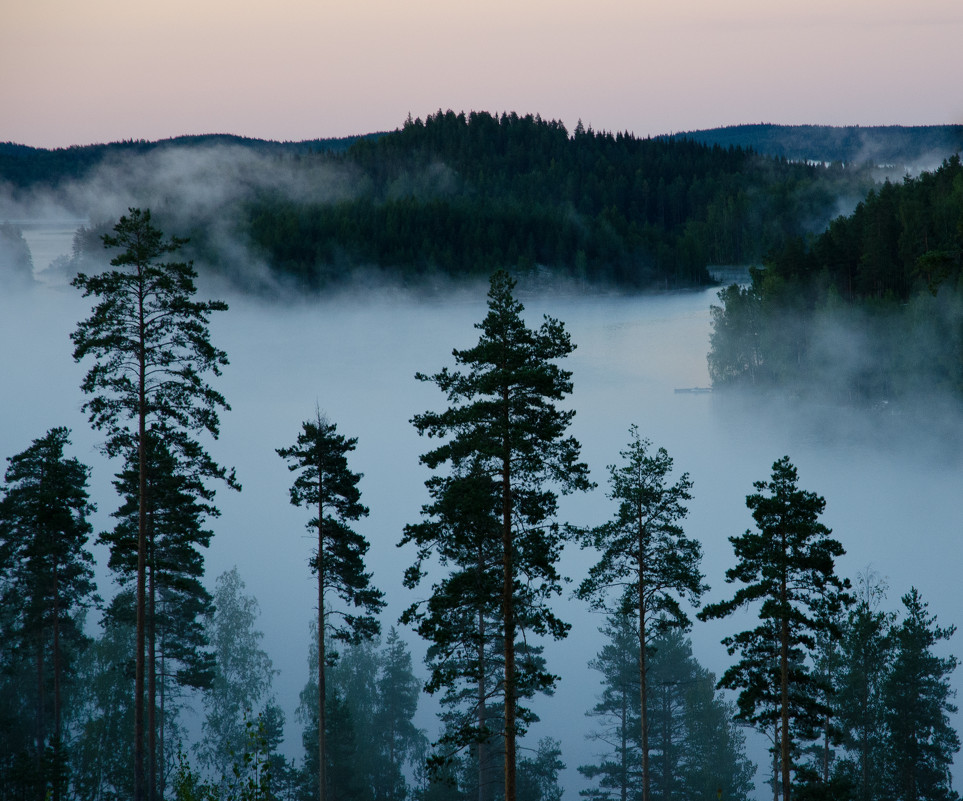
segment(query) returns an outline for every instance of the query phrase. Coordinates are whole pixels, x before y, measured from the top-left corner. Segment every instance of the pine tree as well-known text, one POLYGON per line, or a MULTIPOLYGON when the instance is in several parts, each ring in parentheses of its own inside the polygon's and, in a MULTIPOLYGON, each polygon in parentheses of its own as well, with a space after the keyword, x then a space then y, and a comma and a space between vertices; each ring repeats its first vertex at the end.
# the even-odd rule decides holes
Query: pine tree
MULTIPOLYGON (((431 673, 424 689, 431 694, 441 692, 444 727, 431 759, 432 770, 438 772, 463 749, 472 749, 476 776, 464 784, 475 789, 478 801, 493 799, 496 787, 497 751, 500 741, 494 710, 502 697, 498 674, 503 672, 503 649, 498 626, 502 559, 501 524, 497 486, 477 462, 464 471, 445 476, 435 475, 425 482, 434 502, 423 507, 424 521, 406 527, 402 545, 413 541, 419 547, 416 562, 405 573, 405 585, 413 589, 422 580, 425 561, 435 557, 440 567, 449 571, 434 584, 431 597, 413 604, 401 615, 401 622, 414 626, 418 634, 430 643, 426 658, 431 673)), ((539 672, 539 664, 528 658, 519 666, 522 674, 539 672)), ((536 687, 538 682, 522 681, 523 686, 536 687)))
POLYGON ((615 519, 583 535, 583 544, 599 550, 602 555, 579 588, 578 596, 593 600, 594 606, 634 618, 638 649, 642 777, 642 800, 650 799, 649 728, 647 721, 648 673, 647 652, 654 638, 669 627, 685 630, 692 626, 679 601, 687 601, 696 605, 707 588, 700 571, 701 545, 685 536, 678 521, 685 517, 692 484, 687 473, 683 474, 674 485, 667 482, 674 463, 664 448, 650 455, 650 443, 640 437, 636 426, 631 426, 629 448, 621 453, 625 463, 620 466, 610 465, 611 497, 619 503, 615 519), (608 606, 609 596, 616 593, 615 607, 608 606))
MULTIPOLYGON (((147 599, 146 621, 147 677, 148 786, 164 797, 164 765, 170 754, 165 752, 165 707, 175 702, 179 688, 207 689, 213 680, 214 664, 203 620, 211 611, 211 596, 202 583, 205 568, 201 548, 207 548, 213 533, 204 527, 205 519, 220 515, 213 503, 213 492, 200 480, 205 468, 179 461, 153 429, 147 432, 146 467, 147 552, 146 567, 147 599)), ((124 503, 113 515, 119 521, 112 532, 101 533, 99 541, 110 546, 109 567, 118 574, 122 587, 136 578, 139 507, 139 478, 136 454, 131 453, 125 470, 113 482, 124 503)), ((188 453, 194 458, 204 458, 194 446, 188 453)))
POLYGON ((196 274, 191 263, 158 261, 181 248, 185 240, 168 239, 152 224, 149 210, 132 209, 115 224, 114 235, 103 236, 104 247, 121 249, 111 261, 112 269, 96 275, 77 274, 71 284, 98 299, 90 317, 80 322, 72 335, 75 360, 95 359, 80 387, 90 397, 83 406, 94 429, 106 431, 105 453, 110 457, 138 453, 138 536, 137 540, 135 709, 134 746, 135 801, 144 801, 159 788, 148 788, 145 761, 144 732, 147 606, 146 570, 148 545, 147 474, 148 429, 164 441, 173 454, 195 466, 204 466, 204 477, 234 478, 208 458, 196 458, 198 446, 194 436, 203 431, 216 438, 219 430, 218 411, 229 408, 224 398, 205 381, 205 373, 218 374, 227 361, 225 353, 211 344, 208 327, 210 313, 228 308, 222 301, 194 301, 196 274))
POLYGON ((369 547, 367 540, 348 526, 368 514, 367 508, 361 504, 358 483, 362 476, 349 470, 346 456, 356 447, 356 438, 349 439, 337 433, 335 425, 318 413, 315 421, 305 421, 294 447, 277 449, 277 454, 287 461, 289 470, 298 474, 290 490, 291 504, 317 510, 317 515, 306 524, 309 530, 316 530, 317 548, 310 565, 318 580, 318 612, 317 625, 319 654, 317 667, 319 703, 318 748, 319 796, 322 801, 326 798, 326 712, 325 669, 329 658, 327 647, 328 631, 335 640, 355 642, 378 635, 379 624, 374 615, 383 607, 382 593, 370 585, 371 574, 365 572, 364 557, 369 547), (329 593, 343 602, 349 609, 327 609, 329 593))
POLYGON ((727 571, 726 581, 743 583, 732 599, 707 606, 699 615, 700 619, 721 618, 746 605, 758 605, 760 626, 725 639, 730 655, 740 651, 743 659, 722 677, 721 686, 740 690, 740 710, 760 722, 767 720, 754 711, 760 700, 779 715, 778 744, 783 801, 790 801, 794 737, 790 726, 820 711, 812 696, 810 671, 803 660, 815 649, 815 635, 829 627, 832 613, 848 600, 848 583, 835 575, 835 559, 845 553, 840 543, 830 537, 831 531, 817 520, 826 506, 822 496, 798 488, 798 473, 786 456, 774 463, 771 481, 754 483, 757 492, 746 497, 758 530, 731 537, 738 563, 727 571))
POLYGON ((86 517, 94 510, 87 492, 89 468, 63 452, 70 443, 68 428, 52 428, 23 452, 9 458, 0 505, 0 607, 7 611, 0 619, 6 655, 0 661, 4 673, 14 677, 31 659, 35 673, 32 687, 20 697, 32 705, 32 723, 24 719, 10 722, 11 738, 16 729, 33 732, 34 792, 42 796, 46 787, 57 800, 65 793, 67 757, 64 753, 64 698, 75 667, 76 654, 88 641, 81 628, 82 614, 94 601, 93 558, 85 546, 92 528, 86 517))
MULTIPOLYGON (((566 491, 589 489, 587 465, 578 461, 580 445, 565 433, 575 412, 559 410, 555 405, 572 391, 571 374, 554 364, 575 349, 562 323, 547 316, 539 330, 528 329, 521 317, 523 306, 513 297, 514 281, 504 272, 496 272, 491 279, 487 317, 475 326, 483 333, 473 349, 452 351, 456 362, 465 368, 464 372, 445 369, 433 375, 418 374, 417 379, 433 383, 443 391, 451 405, 446 411, 417 414, 412 421, 420 434, 448 440, 422 456, 421 462, 433 470, 447 463, 452 476, 478 471, 492 483, 500 521, 501 562, 499 623, 504 653, 503 677, 505 762, 505 801, 517 801, 516 742, 520 730, 518 701, 525 691, 517 668, 518 639, 523 627, 535 634, 564 638, 569 627, 552 612, 548 601, 561 591, 556 566, 564 534, 553 521, 558 501, 552 485, 566 491)), ((533 677, 539 688, 551 688, 556 678, 543 670, 533 677)))

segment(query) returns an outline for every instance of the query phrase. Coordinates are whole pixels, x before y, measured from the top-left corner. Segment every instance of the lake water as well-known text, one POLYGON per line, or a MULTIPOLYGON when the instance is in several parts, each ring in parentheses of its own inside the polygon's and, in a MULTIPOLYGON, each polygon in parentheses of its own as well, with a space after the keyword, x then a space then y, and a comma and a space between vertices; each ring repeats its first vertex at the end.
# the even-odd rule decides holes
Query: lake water
MULTIPOLYGON (((944 625, 963 620, 963 459, 960 415, 932 412, 926 417, 791 403, 773 398, 740 399, 716 394, 677 394, 675 388, 706 387, 709 312, 716 290, 628 296, 559 291, 521 294, 530 325, 547 313, 564 321, 578 348, 566 365, 574 372, 574 429, 599 487, 592 495, 563 499, 562 518, 581 525, 604 522, 613 512, 606 495, 606 465, 618 460, 631 424, 673 457, 678 471, 689 471, 695 485, 685 530, 703 542, 710 601, 730 595, 723 574, 733 561, 729 538, 753 525, 744 503, 754 481, 768 478, 773 461, 788 453, 799 469, 801 486, 827 498, 825 521, 848 550, 838 569, 850 577, 870 566, 890 583, 889 608, 898 609, 900 595, 916 585, 944 625)), ((307 673, 308 629, 317 596, 308 566, 311 544, 304 527, 308 516, 288 504, 289 473, 274 449, 292 444, 303 420, 313 416, 316 403, 345 434, 360 439, 352 466, 365 474, 360 487, 372 514, 358 527, 372 543, 370 567, 389 604, 383 620, 388 627, 413 597, 400 583, 413 554, 396 549, 404 524, 418 520, 427 473, 417 462, 427 447, 408 422, 415 413, 444 406, 440 391, 413 378, 415 371, 434 372, 451 362, 451 349, 470 347, 478 338, 473 325, 485 315, 485 286, 431 299, 376 288, 318 301, 287 304, 229 297, 231 311, 216 316, 211 335, 232 361, 217 384, 234 409, 222 415, 222 436, 209 449, 220 462, 236 467, 243 493, 218 492, 221 516, 206 560, 209 580, 235 565, 261 606, 265 646, 280 672, 275 689, 288 718, 289 752, 300 757, 300 737, 293 713, 307 673)), ((119 465, 105 463, 80 411, 83 368, 72 361, 69 334, 90 309, 76 291, 64 286, 39 286, 25 294, 0 294, 0 409, 0 457, 19 452, 54 425, 72 427, 75 455, 93 466, 92 493, 99 505, 95 526, 106 528, 117 502, 109 480, 119 465)), ((559 604, 574 630, 567 641, 546 645, 547 663, 563 677, 555 697, 537 703, 543 721, 532 729, 530 743, 547 734, 562 739, 569 798, 584 784, 574 768, 590 759, 595 747, 582 737, 592 723, 583 714, 594 704, 598 681, 584 665, 602 645, 596 630, 603 621, 567 596, 559 604)), ((718 641, 739 623, 698 624, 691 634, 697 658, 719 675, 730 659, 718 641)), ((592 557, 569 548, 564 557, 564 570, 578 581, 592 557)), ((421 725, 433 726, 431 705, 424 704, 421 725)), ((105 588, 105 553, 96 551, 105 588)), ((759 797, 765 794, 762 773, 756 777, 759 797)))

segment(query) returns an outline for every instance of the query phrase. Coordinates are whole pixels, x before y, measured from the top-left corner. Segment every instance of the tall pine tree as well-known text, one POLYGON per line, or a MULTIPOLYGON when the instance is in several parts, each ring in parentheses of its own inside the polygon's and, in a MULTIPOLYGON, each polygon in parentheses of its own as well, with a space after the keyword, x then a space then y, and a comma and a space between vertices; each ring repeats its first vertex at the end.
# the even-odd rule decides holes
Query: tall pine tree
POLYGON ((758 528, 730 538, 738 561, 726 574, 726 582, 743 584, 731 599, 707 606, 698 616, 702 619, 725 617, 742 606, 757 606, 761 625, 725 640, 731 654, 741 652, 741 662, 722 677, 721 685, 740 690, 741 708, 752 708, 756 699, 773 699, 778 717, 778 747, 783 801, 791 801, 793 737, 791 727, 818 706, 813 697, 811 672, 803 661, 816 647, 815 635, 830 626, 831 612, 847 601, 848 583, 835 574, 835 561, 845 550, 818 519, 826 507, 822 496, 798 488, 798 472, 786 456, 773 464, 771 481, 754 482, 757 491, 745 499, 758 528))
POLYGON ((668 628, 687 629, 692 625, 680 602, 696 604, 707 587, 700 571, 701 545, 684 534, 679 522, 688 513, 685 504, 690 498, 691 481, 685 473, 673 484, 668 483, 674 462, 664 448, 650 454, 650 443, 639 436, 637 427, 632 426, 629 447, 621 453, 624 463, 620 466, 610 465, 611 496, 619 505, 614 520, 585 534, 582 543, 601 551, 601 557, 579 588, 579 596, 593 600, 594 605, 635 619, 639 673, 642 786, 642 801, 650 801, 650 785, 648 703, 648 650, 654 638, 668 628), (613 606, 608 606, 611 594, 616 596, 613 606))
POLYGON ((207 383, 206 374, 218 375, 227 361, 226 354, 211 343, 208 326, 211 312, 227 310, 223 301, 194 301, 196 273, 190 263, 160 261, 183 246, 184 240, 166 237, 152 222, 149 210, 131 209, 102 240, 106 248, 120 250, 111 260, 112 269, 95 275, 78 274, 71 283, 97 300, 90 317, 80 322, 72 335, 75 360, 94 359, 80 387, 90 398, 83 404, 93 428, 106 432, 105 453, 111 457, 137 454, 138 494, 138 519, 136 591, 136 643, 134 753, 135 801, 144 801, 159 788, 148 786, 145 762, 145 682, 146 674, 148 519, 148 430, 163 440, 174 455, 204 469, 205 477, 234 478, 208 458, 198 459, 189 455, 197 446, 196 434, 206 433, 216 438, 219 431, 218 410, 229 408, 223 396, 207 383))
POLYGON ((369 547, 368 541, 348 525, 367 515, 369 510, 360 502, 359 475, 348 468, 347 454, 354 450, 357 440, 337 433, 336 426, 318 412, 315 420, 305 421, 294 446, 276 450, 297 475, 290 490, 291 503, 317 512, 306 525, 317 534, 317 547, 310 565, 318 580, 318 610, 317 625, 319 654, 318 663, 318 742, 319 798, 323 801, 327 797, 326 764, 326 712, 325 667, 328 662, 328 635, 337 640, 355 642, 376 636, 380 627, 375 615, 383 606, 382 593, 370 584, 371 574, 365 571, 364 557, 369 547), (330 595, 348 607, 328 607, 330 595))
MULTIPOLYGON (((418 379, 436 384, 451 404, 447 410, 416 415, 412 421, 419 433, 446 441, 422 456, 421 462, 433 470, 447 464, 452 476, 478 471, 491 482, 500 520, 499 535, 501 546, 499 627, 504 653, 502 690, 504 702, 502 734, 505 744, 505 801, 517 801, 517 768, 516 743, 519 732, 519 700, 523 692, 517 665, 521 634, 528 633, 564 638, 569 627, 553 613, 549 601, 560 592, 560 577, 556 567, 564 537, 554 520, 557 504, 556 487, 565 492, 590 488, 587 465, 578 461, 580 445, 565 433, 575 412, 556 407, 572 390, 571 374, 555 364, 575 349, 561 322, 547 317, 537 331, 527 327, 522 318, 523 306, 513 297, 514 281, 503 271, 492 275, 486 318, 475 326, 482 332, 477 344, 468 350, 453 350, 454 359, 464 370, 445 369, 433 375, 417 374, 418 379)), ((535 678, 539 687, 552 687, 556 678, 542 669, 535 678)))

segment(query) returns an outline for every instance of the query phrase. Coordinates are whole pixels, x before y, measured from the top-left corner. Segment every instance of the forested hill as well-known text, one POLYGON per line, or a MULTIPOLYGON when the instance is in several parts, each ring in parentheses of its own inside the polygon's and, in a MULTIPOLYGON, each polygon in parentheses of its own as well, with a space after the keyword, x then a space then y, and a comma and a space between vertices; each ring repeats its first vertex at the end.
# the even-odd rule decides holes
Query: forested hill
POLYGON ((815 241, 791 240, 768 260, 763 270, 754 270, 750 287, 731 286, 720 295, 724 305, 714 310, 710 372, 716 385, 738 383, 772 385, 878 399, 943 390, 963 396, 963 165, 956 155, 938 169, 898 183, 887 182, 869 194, 849 216, 837 218, 815 241))
MULTIPOLYGON (((321 152, 336 153, 344 150, 363 137, 357 136, 289 142, 280 142, 223 134, 181 136, 159 141, 128 140, 106 144, 95 144, 53 149, 38 148, 7 142, 0 142, 0 184, 8 184, 16 190, 39 186, 55 187, 68 180, 83 180, 92 172, 109 160, 143 156, 157 151, 219 146, 233 146, 254 152, 278 156, 284 155, 321 152)), ((380 134, 368 134, 369 138, 380 134)))
POLYGON ((671 135, 671 139, 688 139, 712 146, 749 148, 761 154, 792 160, 892 166, 899 170, 916 171, 937 166, 941 161, 963 150, 963 125, 923 126, 834 126, 754 124, 701 130, 671 135))
POLYGON ((341 158, 360 173, 358 194, 335 203, 305 203, 264 193, 246 208, 251 242, 277 270, 313 287, 337 278, 358 264, 379 267, 412 280, 432 275, 486 275, 499 266, 521 272, 549 270, 583 280, 629 286, 681 286, 708 281, 707 265, 752 263, 790 236, 821 229, 837 211, 840 196, 861 197, 871 184, 868 173, 839 166, 819 167, 767 158, 738 147, 707 146, 690 140, 668 141, 586 130, 580 125, 570 134, 561 124, 532 116, 438 113, 424 120, 408 120, 400 130, 354 144, 341 158))
POLYGON ((842 165, 816 166, 771 158, 737 146, 710 146, 689 139, 667 140, 575 129, 531 115, 439 112, 425 119, 409 120, 394 132, 346 140, 275 144, 224 136, 178 138, 157 143, 133 142, 51 151, 0 145, 0 187, 25 197, 42 189, 78 203, 96 199, 102 209, 70 208, 97 228, 130 206, 150 207, 167 231, 192 238, 193 255, 200 269, 216 269, 245 283, 250 275, 238 257, 238 245, 247 247, 258 264, 302 290, 313 291, 351 276, 360 267, 410 284, 434 277, 488 276, 495 268, 632 287, 693 285, 708 282, 707 266, 755 263, 789 237, 822 230, 843 204, 853 206, 874 184, 869 170, 842 165), (102 199, 117 194, 110 208, 102 199))

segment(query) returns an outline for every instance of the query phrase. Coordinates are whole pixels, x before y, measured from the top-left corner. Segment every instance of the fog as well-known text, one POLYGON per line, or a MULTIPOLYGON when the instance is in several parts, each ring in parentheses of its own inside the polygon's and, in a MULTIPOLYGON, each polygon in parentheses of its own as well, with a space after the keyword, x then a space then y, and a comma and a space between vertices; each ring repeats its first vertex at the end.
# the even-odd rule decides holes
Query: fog
MULTIPOLYGON (((664 447, 695 484, 685 531, 702 542, 709 602, 730 596, 723 572, 734 563, 729 539, 753 525, 744 501, 754 481, 768 478, 773 461, 788 453, 799 470, 801 487, 823 494, 828 504, 823 520, 847 549, 838 571, 853 578, 869 565, 890 584, 886 608, 898 609, 900 596, 915 585, 943 625, 959 622, 963 605, 963 424, 958 405, 936 404, 924 410, 861 409, 767 397, 674 393, 675 388, 707 387, 709 308, 716 300, 715 289, 630 295, 522 288, 519 295, 534 326, 545 312, 564 321, 578 350, 566 361, 576 387, 569 403, 577 412, 572 428, 599 488, 589 495, 563 498, 560 519, 579 524, 601 524, 614 510, 606 495, 607 465, 617 461, 633 422, 656 447, 664 447)), ((433 372, 452 363, 451 351, 478 341, 473 324, 485 316, 485 285, 429 295, 374 288, 307 301, 268 302, 245 296, 223 296, 232 307, 211 322, 212 341, 227 351, 231 363, 214 383, 234 408, 221 416, 222 436, 208 447, 217 461, 236 468, 243 492, 218 489, 219 517, 206 561, 208 584, 234 564, 260 605, 264 645, 279 672, 274 691, 288 719, 286 752, 301 758, 300 734, 294 713, 307 674, 308 634, 317 592, 308 565, 312 544, 304 528, 308 515, 287 501, 291 475, 274 449, 290 445, 318 405, 346 436, 359 438, 351 466, 364 474, 360 487, 372 514, 357 526, 372 544, 369 565, 389 604, 381 620, 386 630, 415 596, 400 581, 414 554, 396 547, 405 524, 416 521, 427 498, 419 455, 429 448, 408 422, 415 413, 443 408, 444 398, 435 387, 414 380, 415 371, 433 372)), ((53 426, 66 424, 74 432, 72 454, 94 467, 90 493, 99 506, 94 530, 106 530, 117 500, 110 482, 119 465, 107 462, 97 450, 102 438, 86 424, 79 387, 85 367, 72 362, 69 334, 90 309, 78 291, 53 281, 24 291, 0 290, 0 458, 18 453, 53 426)), ((574 624, 568 641, 545 644, 548 666, 563 676, 555 696, 536 702, 541 719, 523 745, 534 746, 542 735, 562 740, 567 799, 585 785, 575 768, 591 759, 597 747, 583 738, 594 723, 583 715, 596 702, 597 678, 585 665, 601 646, 601 617, 567 595, 559 603, 562 618, 574 624)), ((733 619, 696 625, 691 634, 697 658, 718 676, 730 662, 719 640, 741 624, 733 619)), ((577 582, 594 557, 571 546, 564 555, 564 571, 577 582)), ((33 267, 40 278, 47 264, 70 249, 70 237, 64 233, 59 249, 48 237, 33 267)), ((95 548, 101 593, 112 593, 104 549, 95 548)), ((418 722, 434 735, 433 705, 425 697, 418 722)), ((765 768, 756 775, 757 796, 765 799, 765 768)), ((409 635, 419 669, 423 646, 409 635)), ((761 760, 761 744, 752 739, 751 757, 761 760)))

